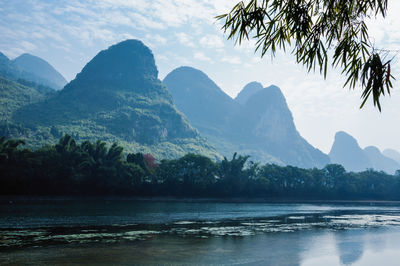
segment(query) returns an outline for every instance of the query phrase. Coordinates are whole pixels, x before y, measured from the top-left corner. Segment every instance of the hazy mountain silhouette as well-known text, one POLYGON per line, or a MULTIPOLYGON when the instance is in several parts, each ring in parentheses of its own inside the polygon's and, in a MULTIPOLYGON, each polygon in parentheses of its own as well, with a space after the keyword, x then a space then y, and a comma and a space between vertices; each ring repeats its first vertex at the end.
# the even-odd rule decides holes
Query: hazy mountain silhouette
POLYGON ((235 98, 236 101, 243 105, 246 104, 247 100, 252 96, 259 91, 263 89, 263 85, 261 83, 257 82, 250 82, 241 90, 235 98))
POLYGON ((255 93, 249 98, 244 106, 244 116, 237 116, 241 120, 236 123, 237 127, 242 129, 241 134, 243 137, 248 135, 248 143, 252 143, 253 147, 259 147, 273 155, 286 164, 304 167, 322 167, 329 163, 329 157, 313 147, 300 135, 295 126, 292 114, 287 105, 285 98, 280 89, 276 86, 272 85, 255 93))
POLYGON ((126 40, 98 53, 82 70, 76 77, 54 96, 43 102, 26 106, 14 113, 13 120, 29 127, 42 127, 47 128, 54 127, 60 132, 80 135, 77 139, 100 139, 110 142, 119 141, 129 150, 152 152, 156 157, 171 158, 181 156, 189 152, 202 153, 212 157, 219 157, 215 151, 199 134, 175 108, 171 95, 158 79, 158 72, 152 52, 141 42, 137 40, 126 40))
POLYGON ((52 66, 46 61, 36 56, 29 54, 25 53, 14 59, 13 61, 18 67, 24 71, 32 73, 43 80, 48 84, 43 84, 48 86, 57 90, 62 89, 67 83, 64 77, 52 66))
POLYGON ((336 133, 334 142, 330 151, 329 156, 332 163, 341 164, 348 171, 362 171, 372 167, 372 164, 369 158, 361 148, 358 144, 357 140, 350 135, 345 132, 341 131, 336 133))
POLYGON ((382 154, 379 149, 373 146, 369 146, 363 149, 359 146, 357 140, 353 137, 346 133, 341 131, 336 133, 334 142, 331 149, 329 155, 332 163, 336 163, 340 164, 344 166, 346 170, 351 171, 363 171, 367 169, 372 168, 378 171, 384 171, 392 175, 396 170, 400 169, 400 164, 394 160, 382 154))
POLYGON ((65 80, 60 73, 59 73, 48 63, 42 59, 38 58, 38 57, 27 54, 22 55, 14 60, 11 60, 7 57, 4 54, 0 53, 0 75, 7 79, 19 82, 24 84, 27 83, 31 83, 30 86, 36 87, 40 87, 44 90, 47 91, 51 89, 55 90, 60 89, 66 84, 65 80), (47 89, 43 88, 43 87, 47 87, 47 89))
POLYGON ((235 102, 226 94, 204 73, 199 70, 189 67, 181 67, 174 70, 166 76, 163 82, 171 93, 177 108, 184 113, 194 127, 202 131, 213 135, 222 136, 233 133, 226 130, 231 122, 231 115, 239 111, 240 105, 235 102))
POLYGON ((386 149, 381 153, 387 157, 388 157, 394 160, 398 163, 400 164, 400 153, 397 151, 393 149, 386 149))
POLYGON ((329 163, 329 157, 313 147, 304 140, 296 130, 291 113, 279 88, 275 86, 260 89, 259 83, 250 83, 238 97, 239 101, 234 100, 226 94, 205 74, 199 70, 189 67, 181 67, 174 70, 166 76, 163 82, 171 93, 179 110, 185 114, 192 125, 199 129, 217 149, 222 155, 229 156, 234 152, 251 155, 253 160, 294 165, 304 167, 322 167, 329 163))
POLYGON ((364 149, 364 150, 369 159, 372 164, 372 168, 376 170, 381 170, 386 172, 390 174, 394 174, 396 170, 400 170, 400 164, 394 160, 382 154, 378 148, 373 146, 369 146, 364 149))

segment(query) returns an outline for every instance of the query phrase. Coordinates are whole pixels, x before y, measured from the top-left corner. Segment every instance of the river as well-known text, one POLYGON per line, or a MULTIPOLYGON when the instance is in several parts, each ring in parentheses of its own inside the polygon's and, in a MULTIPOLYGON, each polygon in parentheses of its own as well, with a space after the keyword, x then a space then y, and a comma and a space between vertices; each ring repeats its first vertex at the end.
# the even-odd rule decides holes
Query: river
POLYGON ((366 265, 400 265, 400 203, 383 202, 297 203, 233 203, 206 201, 144 201, 121 199, 76 199, 4 200, 0 201, 0 264, 61 265, 69 264, 138 265, 152 264, 183 265, 366 265))

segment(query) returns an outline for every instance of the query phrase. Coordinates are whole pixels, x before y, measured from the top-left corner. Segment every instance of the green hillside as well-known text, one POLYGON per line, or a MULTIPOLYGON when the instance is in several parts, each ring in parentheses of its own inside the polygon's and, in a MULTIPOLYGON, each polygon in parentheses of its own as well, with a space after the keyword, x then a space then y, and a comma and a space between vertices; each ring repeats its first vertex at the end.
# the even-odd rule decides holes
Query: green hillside
POLYGON ((45 92, 50 92, 56 89, 60 89, 61 87, 52 82, 54 73, 56 73, 62 77, 54 68, 45 61, 37 57, 23 55, 22 58, 19 57, 14 60, 11 60, 6 56, 0 52, 0 75, 6 78, 28 86, 34 87, 39 90, 45 92), (49 68, 53 70, 51 73, 47 71, 49 68))
POLYGON ((80 140, 95 140, 100 139, 109 143, 116 142, 123 146, 127 152, 138 152, 151 153, 157 158, 176 158, 190 152, 203 154, 213 158, 220 157, 213 147, 206 142, 175 107, 171 96, 158 78, 158 72, 152 52, 138 40, 128 40, 112 46, 96 55, 71 82, 53 96, 48 98, 44 101, 25 106, 13 113, 11 122, 23 125, 30 130, 36 146, 46 143, 54 143, 63 134, 67 133, 80 140))
POLYGON ((9 120, 13 112, 26 105, 37 102, 44 99, 46 97, 45 94, 32 87, 25 86, 17 82, 12 81, 0 76, 0 120, 9 120))

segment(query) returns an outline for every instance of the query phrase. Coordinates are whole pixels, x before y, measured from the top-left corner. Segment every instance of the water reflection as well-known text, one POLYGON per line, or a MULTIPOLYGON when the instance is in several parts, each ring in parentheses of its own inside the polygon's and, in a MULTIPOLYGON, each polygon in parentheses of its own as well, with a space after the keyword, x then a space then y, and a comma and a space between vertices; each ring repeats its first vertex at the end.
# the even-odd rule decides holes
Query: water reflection
POLYGON ((341 231, 335 233, 335 239, 337 248, 338 256, 339 254, 341 264, 346 265, 350 265, 354 263, 360 259, 363 254, 364 246, 364 233, 360 233, 359 231, 348 230, 350 231, 341 231))
POLYGON ((368 265, 369 261, 382 261, 386 265, 397 265, 397 254, 400 249, 400 208, 396 205, 374 207, 361 205, 259 204, 183 203, 138 204, 133 206, 131 202, 104 203, 92 202, 78 206, 73 203, 61 203, 57 210, 47 204, 32 204, 16 206, 0 206, 2 213, 0 220, 0 264, 72 264, 93 263, 121 265, 132 264, 141 264, 230 265, 234 264, 251 265, 368 265))
POLYGON ((109 244, 94 243, 88 244, 48 246, 37 248, 28 248, 0 253, 0 262, 6 262, 12 264, 48 264, 52 265, 63 264, 82 264, 80 263, 121 265, 132 264, 173 265, 320 265, 376 265, 377 260, 383 265, 398 265, 398 251, 400 247, 400 230, 388 230, 376 229, 372 230, 354 229, 349 232, 330 231, 313 229, 309 231, 285 232, 241 237, 229 236, 221 237, 199 238, 192 236, 183 237, 174 235, 155 235, 143 241, 139 241, 109 244), (371 243, 377 239, 384 239, 385 243, 390 243, 391 249, 386 248, 382 251, 376 251, 371 243))

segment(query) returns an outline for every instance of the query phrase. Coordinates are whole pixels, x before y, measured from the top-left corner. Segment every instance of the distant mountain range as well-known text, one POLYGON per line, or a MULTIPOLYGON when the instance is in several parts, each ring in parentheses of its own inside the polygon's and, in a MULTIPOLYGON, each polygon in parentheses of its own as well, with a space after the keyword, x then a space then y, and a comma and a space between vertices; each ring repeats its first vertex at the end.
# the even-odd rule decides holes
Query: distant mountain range
POLYGON ((356 139, 345 132, 341 131, 336 133, 334 142, 329 155, 332 163, 341 164, 348 171, 353 171, 357 172, 366 170, 370 168, 387 172, 392 175, 396 170, 400 170, 400 162, 393 159, 390 157, 395 157, 399 154, 393 150, 385 150, 383 155, 378 148, 373 146, 369 146, 363 149, 359 145, 356 139), (393 155, 391 156, 385 156, 385 154, 393 155))
POLYGON ((54 142, 61 134, 69 133, 79 140, 95 140, 100 139, 109 143, 117 142, 124 146, 126 151, 135 152, 149 152, 158 158, 175 158, 191 152, 204 154, 212 158, 221 158, 214 149, 187 121, 183 115, 176 110, 171 95, 158 79, 158 72, 152 52, 142 42, 135 40, 128 40, 112 46, 96 55, 71 82, 66 85, 61 91, 42 101, 26 105, 13 112, 11 122, 22 125, 31 130, 33 136, 41 135, 43 137, 31 140, 41 145, 43 141, 54 142))
POLYGON ((23 83, 29 83, 28 85, 32 86, 41 87, 42 90, 58 90, 62 89, 67 82, 64 77, 47 62, 41 58, 28 54, 24 54, 12 60, 5 56, 4 54, 0 53, 0 75, 9 79, 23 83))
POLYGON ((310 145, 297 130, 283 94, 277 86, 264 87, 260 82, 251 82, 244 87, 234 100, 229 96, 202 71, 189 67, 180 67, 168 74, 162 82, 158 79, 158 71, 151 50, 138 40, 126 40, 98 53, 68 85, 62 75, 43 59, 25 53, 12 61, 0 52, 0 135, 16 138, 25 138, 32 147, 37 147, 47 143, 55 143, 63 134, 68 133, 80 141, 87 140, 95 141, 100 139, 109 143, 117 142, 129 152, 151 153, 157 158, 176 158, 190 152, 203 154, 215 159, 222 159, 221 155, 229 157, 235 152, 251 156, 251 160, 308 168, 317 167, 321 168, 330 162, 342 164, 348 171, 362 171, 369 168, 393 173, 400 168, 400 153, 389 149, 381 153, 377 148, 372 146, 361 149, 356 140, 345 132, 338 132, 331 150, 328 156, 310 145))
POLYGON ((386 149, 381 153, 384 155, 389 158, 390 158, 400 164, 400 153, 398 151, 391 149, 386 149))
MULTIPOLYGON (((29 54, 25 53, 14 59, 13 61, 15 64, 17 66, 25 72, 34 74, 40 80, 45 83, 42 84, 45 85, 56 90, 62 89, 67 83, 64 77, 52 66, 46 61, 36 56, 29 54)), ((34 81, 36 80, 31 80, 34 81)))
POLYGON ((259 83, 253 82, 247 85, 239 94, 235 101, 222 91, 207 75, 199 70, 189 67, 181 67, 174 70, 166 76, 163 82, 171 93, 178 109, 186 115, 190 123, 198 129, 217 149, 223 156, 229 156, 235 152, 251 155, 253 160, 258 161, 293 165, 306 168, 315 167, 322 167, 329 163, 329 157, 313 147, 299 134, 294 125, 293 118, 282 93, 278 87, 272 86, 265 88, 259 83))
POLYGON ((245 105, 249 98, 255 94, 263 89, 263 85, 261 83, 257 82, 250 82, 241 90, 235 98, 235 101, 243 105, 245 105))

